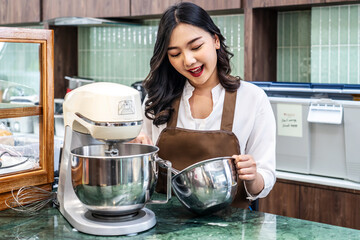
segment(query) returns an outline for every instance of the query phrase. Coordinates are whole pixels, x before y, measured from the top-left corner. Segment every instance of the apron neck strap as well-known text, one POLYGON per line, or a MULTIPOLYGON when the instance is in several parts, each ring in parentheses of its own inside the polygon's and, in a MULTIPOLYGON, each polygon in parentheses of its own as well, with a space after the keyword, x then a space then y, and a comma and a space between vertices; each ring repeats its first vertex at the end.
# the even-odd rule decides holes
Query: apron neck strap
POLYGON ((221 123, 221 130, 225 130, 231 132, 232 132, 233 122, 235 111, 236 101, 237 91, 233 92, 226 91, 225 93, 225 97, 224 101, 222 118, 221 123))
MULTIPOLYGON (((230 92, 226 91, 225 93, 225 97, 224 101, 222 118, 221 123, 221 130, 232 131, 233 122, 235 110, 237 91, 233 92, 230 92)), ((174 110, 172 113, 167 125, 168 127, 175 128, 177 124, 178 114, 181 96, 173 100, 172 106, 174 110)))
POLYGON ((178 115, 179 107, 181 98, 181 94, 180 97, 174 99, 172 105, 173 108, 173 112, 172 112, 169 120, 167 126, 173 128, 175 128, 177 124, 178 115))

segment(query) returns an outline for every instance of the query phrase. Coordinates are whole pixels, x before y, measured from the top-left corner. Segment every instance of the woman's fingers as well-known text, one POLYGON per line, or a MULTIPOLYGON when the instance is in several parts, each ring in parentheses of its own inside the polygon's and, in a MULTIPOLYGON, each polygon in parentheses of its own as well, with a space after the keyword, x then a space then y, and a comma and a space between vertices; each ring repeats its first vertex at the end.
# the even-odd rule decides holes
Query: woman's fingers
POLYGON ((256 165, 256 163, 251 155, 235 155, 233 156, 235 163, 235 164, 237 171, 238 176, 241 180, 245 180, 250 181, 255 179, 256 177, 257 170, 256 165))

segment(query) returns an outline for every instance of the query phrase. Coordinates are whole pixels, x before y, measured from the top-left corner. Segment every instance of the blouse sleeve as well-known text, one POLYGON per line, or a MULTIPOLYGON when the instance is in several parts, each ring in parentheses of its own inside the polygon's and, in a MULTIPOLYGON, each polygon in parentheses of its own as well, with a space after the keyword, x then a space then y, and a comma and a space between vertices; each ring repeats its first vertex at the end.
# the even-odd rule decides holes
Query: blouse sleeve
POLYGON ((143 102, 142 106, 143 112, 142 110, 143 117, 143 121, 142 130, 140 130, 152 139, 152 120, 148 119, 145 114, 145 103, 147 99, 147 96, 146 96, 143 102))
POLYGON ((248 199, 253 200, 260 198, 266 197, 269 193, 273 187, 276 181, 275 169, 276 161, 275 145, 276 143, 276 124, 275 119, 271 105, 269 100, 265 92, 261 92, 263 93, 257 107, 254 108, 257 109, 256 114, 254 120, 254 124, 249 136, 248 141, 246 145, 246 154, 252 155, 257 165, 257 169, 258 173, 260 173, 264 180, 264 188, 257 196, 253 196, 246 190, 248 195, 248 199))

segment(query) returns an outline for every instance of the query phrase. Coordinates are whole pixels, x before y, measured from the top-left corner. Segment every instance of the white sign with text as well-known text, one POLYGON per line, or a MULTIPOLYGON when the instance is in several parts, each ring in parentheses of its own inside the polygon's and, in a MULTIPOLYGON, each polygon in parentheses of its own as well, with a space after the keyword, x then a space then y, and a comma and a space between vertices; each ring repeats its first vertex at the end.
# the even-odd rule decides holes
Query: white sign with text
POLYGON ((277 104, 277 123, 278 135, 280 136, 301 137, 302 137, 302 105, 298 104, 279 104, 281 103, 277 104))

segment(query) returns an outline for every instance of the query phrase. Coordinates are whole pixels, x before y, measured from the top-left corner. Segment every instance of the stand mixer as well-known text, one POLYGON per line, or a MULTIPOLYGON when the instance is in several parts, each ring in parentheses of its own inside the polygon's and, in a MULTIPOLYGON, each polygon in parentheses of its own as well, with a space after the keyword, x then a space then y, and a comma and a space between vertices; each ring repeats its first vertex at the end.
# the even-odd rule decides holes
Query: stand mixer
POLYGON ((138 135, 142 126, 142 112, 140 95, 137 90, 120 84, 100 82, 82 86, 68 93, 65 98, 63 108, 65 131, 64 142, 61 160, 58 193, 59 210, 73 227, 82 232, 95 235, 126 235, 141 232, 152 228, 156 223, 155 214, 144 206, 153 203, 164 204, 171 198, 170 180, 171 174, 171 163, 157 158, 157 146, 125 143, 138 135), (151 196, 154 191, 157 180, 157 168, 158 164, 167 166, 168 175, 166 200, 151 200, 151 196))

